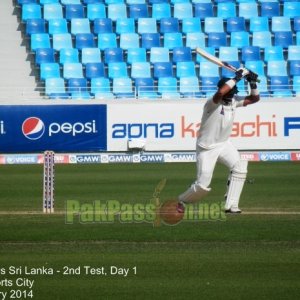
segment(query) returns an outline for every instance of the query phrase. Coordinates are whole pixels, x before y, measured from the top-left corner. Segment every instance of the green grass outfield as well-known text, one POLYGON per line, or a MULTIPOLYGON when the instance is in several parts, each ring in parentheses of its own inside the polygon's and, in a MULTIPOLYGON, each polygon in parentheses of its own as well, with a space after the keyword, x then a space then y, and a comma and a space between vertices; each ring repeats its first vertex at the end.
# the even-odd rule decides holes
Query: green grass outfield
MULTIPOLYGON (((66 201, 72 200, 82 204, 91 204, 95 201, 114 200, 131 206, 135 203, 149 204, 158 183, 166 178, 166 184, 160 195, 161 202, 173 198, 191 184, 195 175, 195 165, 191 163, 163 164, 110 164, 88 165, 56 165, 56 180, 55 215, 45 215, 41 213, 42 208, 42 165, 0 165, 0 300, 7 291, 6 299, 12 299, 13 295, 20 299, 299 299, 300 291, 300 163, 281 162, 265 163, 249 163, 248 181, 245 185, 241 203, 244 214, 235 216, 227 216, 225 220, 212 220, 184 221, 174 226, 163 225, 155 227, 149 222, 121 222, 116 218, 113 223, 90 222, 84 223, 75 215, 73 224, 66 224, 65 211, 66 201), (49 273, 42 275, 25 274, 43 267, 49 273), (118 267, 119 274, 110 274, 112 266, 118 267), (106 274, 92 275, 92 268, 98 268, 97 272, 106 274), (29 285, 28 281, 35 280, 31 289, 23 284, 29 285), (123 269, 128 269, 128 275, 121 274, 123 269), (69 274, 63 275, 64 270, 69 274)), ((227 170, 221 166, 217 166, 211 186, 212 190, 202 203, 208 205, 222 201, 227 178, 227 170)))

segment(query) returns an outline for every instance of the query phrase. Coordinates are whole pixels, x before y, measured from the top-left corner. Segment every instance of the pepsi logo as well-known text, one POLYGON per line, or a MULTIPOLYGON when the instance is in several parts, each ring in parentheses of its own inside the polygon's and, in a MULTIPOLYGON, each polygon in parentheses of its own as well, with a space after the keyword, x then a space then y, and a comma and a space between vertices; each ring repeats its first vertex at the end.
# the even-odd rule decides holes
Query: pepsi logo
POLYGON ((29 117, 23 122, 22 127, 22 131, 25 137, 31 140, 36 140, 42 137, 45 131, 45 126, 42 120, 36 117, 29 117))

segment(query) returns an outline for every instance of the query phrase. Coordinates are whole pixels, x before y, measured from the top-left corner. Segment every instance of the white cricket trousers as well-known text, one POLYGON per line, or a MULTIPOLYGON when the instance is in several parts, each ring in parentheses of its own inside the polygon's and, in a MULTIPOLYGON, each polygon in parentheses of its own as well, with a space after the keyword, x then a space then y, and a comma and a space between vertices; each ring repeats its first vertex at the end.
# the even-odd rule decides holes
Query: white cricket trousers
POLYGON ((230 141, 226 141, 212 149, 206 149, 202 148, 197 145, 196 154, 197 178, 195 184, 203 187, 208 188, 211 182, 215 166, 218 161, 230 169, 231 171, 235 164, 240 160, 240 156, 237 150, 230 141))

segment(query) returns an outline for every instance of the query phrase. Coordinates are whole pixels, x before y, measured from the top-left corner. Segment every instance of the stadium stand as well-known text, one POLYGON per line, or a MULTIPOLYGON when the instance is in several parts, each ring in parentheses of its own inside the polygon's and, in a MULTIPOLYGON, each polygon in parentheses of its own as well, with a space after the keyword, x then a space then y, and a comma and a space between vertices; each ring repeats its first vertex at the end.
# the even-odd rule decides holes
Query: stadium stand
MULTIPOLYGON (((38 0, 31 3, 16 0, 16 5, 20 5, 20 22, 24 24, 24 34, 30 42, 28 51, 34 54, 34 65, 40 75, 37 80, 47 80, 47 95, 59 95, 60 92, 53 91, 55 81, 51 82, 48 78, 61 78, 68 90, 64 92, 60 83, 61 94, 76 98, 81 97, 92 98, 136 96, 141 98, 170 97, 176 96, 185 97, 209 96, 220 76, 233 76, 230 72, 206 61, 195 52, 195 47, 201 47, 237 67, 242 63, 247 67, 258 73, 263 79, 260 85, 266 95, 279 96, 299 95, 298 83, 300 54, 300 1, 216 1, 136 0, 118 1, 114 0, 100 1, 78 0, 38 0), (76 82, 82 83, 86 94, 71 93, 68 80, 72 77, 85 79, 76 82), (124 84, 129 84, 129 88, 125 88, 124 84), (188 91, 188 85, 194 86, 188 91), (167 84, 173 85, 168 90, 167 84), (104 79, 97 82, 98 77, 104 79), (54 70, 49 67, 55 65, 54 70)), ((245 85, 241 83, 240 90, 246 93, 245 85)))

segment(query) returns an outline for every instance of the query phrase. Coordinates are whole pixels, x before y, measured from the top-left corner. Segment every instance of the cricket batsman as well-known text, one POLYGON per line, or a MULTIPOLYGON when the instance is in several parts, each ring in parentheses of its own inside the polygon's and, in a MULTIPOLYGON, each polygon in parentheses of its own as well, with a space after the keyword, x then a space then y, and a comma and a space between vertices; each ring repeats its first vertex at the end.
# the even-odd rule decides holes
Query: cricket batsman
POLYGON ((240 197, 247 174, 247 167, 248 161, 241 159, 238 151, 229 140, 231 134, 236 108, 246 106, 258 102, 260 99, 259 92, 257 88, 257 74, 254 73, 244 68, 240 68, 235 73, 235 77, 231 79, 229 78, 222 78, 218 83, 218 89, 212 98, 208 99, 204 107, 199 134, 196 145, 196 155, 197 177, 195 182, 183 193, 178 196, 177 212, 184 212, 185 204, 196 202, 206 195, 211 189, 209 186, 211 182, 214 169, 217 162, 224 164, 230 171, 227 184, 227 190, 225 196, 225 213, 241 213, 239 206, 240 197), (243 97, 237 96, 238 90, 235 84, 242 79, 246 79, 250 86, 250 95, 243 97))

